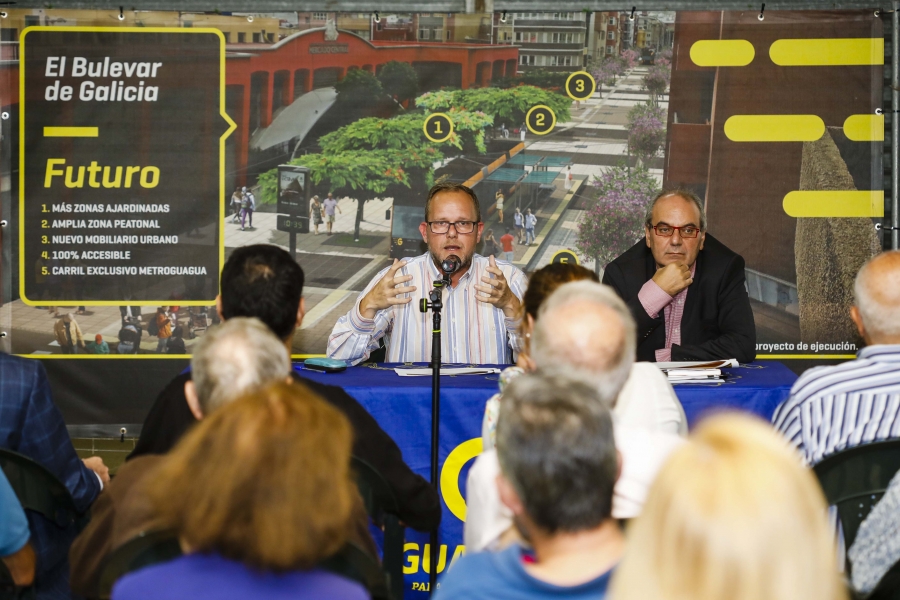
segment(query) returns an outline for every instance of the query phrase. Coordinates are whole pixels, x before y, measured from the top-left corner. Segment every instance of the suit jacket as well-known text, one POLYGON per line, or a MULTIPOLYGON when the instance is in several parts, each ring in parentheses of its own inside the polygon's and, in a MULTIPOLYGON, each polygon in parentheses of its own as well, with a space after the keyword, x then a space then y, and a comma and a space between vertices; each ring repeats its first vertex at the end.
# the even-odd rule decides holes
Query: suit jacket
MULTIPOLYGON (((370 414, 352 397, 339 387, 326 385, 304 378, 293 372, 295 380, 304 384, 311 390, 343 412, 350 422, 354 431, 353 454, 369 463, 380 471, 392 488, 399 502, 400 516, 406 525, 422 531, 428 531, 436 527, 441 521, 441 505, 436 491, 426 480, 414 473, 404 461, 399 447, 370 414)), ((158 397, 144 422, 140 437, 128 460, 147 454, 163 454, 168 452, 196 420, 190 411, 184 395, 184 383, 190 379, 190 372, 185 372, 173 379, 158 397)))
MULTIPOLYGON (((745 285, 744 259, 707 233, 703 249, 698 254, 693 283, 689 286, 681 323, 681 344, 671 346, 672 361, 725 359, 734 358, 743 363, 750 362, 755 358, 756 334, 754 319, 745 285)), ((636 321, 638 341, 637 361, 655 361, 655 350, 665 348, 664 314, 662 310, 655 319, 650 317, 638 299, 638 294, 643 286, 656 273, 656 262, 643 239, 606 266, 602 282, 611 286, 628 305, 636 321)))
MULTIPOLYGON (((79 458, 72 444, 61 413, 53 403, 48 379, 42 364, 38 360, 21 358, 0 353, 0 447, 24 454, 49 469, 69 490, 79 511, 86 511, 100 492, 101 485, 95 473, 88 469, 79 458)), ((64 596, 68 594, 68 570, 67 555, 69 547, 76 534, 74 526, 63 529, 34 513, 27 511, 33 542, 37 555, 36 589, 39 598, 53 595, 55 590, 64 596)))

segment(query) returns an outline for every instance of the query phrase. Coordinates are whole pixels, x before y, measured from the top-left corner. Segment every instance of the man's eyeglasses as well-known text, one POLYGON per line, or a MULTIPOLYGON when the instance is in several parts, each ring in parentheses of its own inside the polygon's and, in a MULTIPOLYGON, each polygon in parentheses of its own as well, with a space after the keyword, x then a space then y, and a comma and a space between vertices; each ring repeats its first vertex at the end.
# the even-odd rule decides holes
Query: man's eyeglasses
POLYGON ((665 224, 653 226, 650 227, 655 231, 656 235, 664 237, 671 237, 677 229, 680 233, 680 236, 684 238, 696 238, 701 231, 698 227, 691 225, 679 227, 672 226, 665 224))
POLYGON ((475 230, 476 222, 472 221, 446 222, 448 221, 435 221, 431 222, 427 222, 432 233, 439 234, 447 234, 451 225, 453 225, 458 234, 470 234, 475 230))

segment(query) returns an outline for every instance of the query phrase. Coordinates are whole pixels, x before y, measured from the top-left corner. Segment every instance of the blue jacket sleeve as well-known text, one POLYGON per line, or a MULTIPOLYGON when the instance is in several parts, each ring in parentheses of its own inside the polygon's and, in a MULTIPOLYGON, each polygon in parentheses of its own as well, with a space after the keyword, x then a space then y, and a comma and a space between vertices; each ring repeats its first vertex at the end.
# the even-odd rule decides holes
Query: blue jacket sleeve
POLYGON ((0 557, 5 557, 14 554, 23 548, 28 541, 30 536, 27 519, 19 501, 9 483, 2 470, 0 470, 0 557))

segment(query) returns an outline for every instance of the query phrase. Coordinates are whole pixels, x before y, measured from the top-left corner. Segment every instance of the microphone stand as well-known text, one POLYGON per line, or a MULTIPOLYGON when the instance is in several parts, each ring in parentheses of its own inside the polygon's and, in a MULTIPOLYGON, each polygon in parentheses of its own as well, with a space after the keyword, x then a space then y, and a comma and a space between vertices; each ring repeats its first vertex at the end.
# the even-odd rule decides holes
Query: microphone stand
MULTIPOLYGON (((451 283, 450 274, 445 271, 443 277, 433 281, 433 288, 429 293, 429 300, 421 299, 420 304, 420 311, 425 313, 430 309, 433 315, 432 346, 432 356, 431 360, 432 374, 432 417, 431 440, 431 484, 439 492, 439 454, 438 450, 440 413, 440 378, 441 356, 441 328, 442 292, 445 286, 449 287, 451 283)), ((439 553, 438 541, 438 529, 434 528, 430 535, 429 578, 429 595, 433 594, 436 588, 437 570, 437 557, 439 553)))

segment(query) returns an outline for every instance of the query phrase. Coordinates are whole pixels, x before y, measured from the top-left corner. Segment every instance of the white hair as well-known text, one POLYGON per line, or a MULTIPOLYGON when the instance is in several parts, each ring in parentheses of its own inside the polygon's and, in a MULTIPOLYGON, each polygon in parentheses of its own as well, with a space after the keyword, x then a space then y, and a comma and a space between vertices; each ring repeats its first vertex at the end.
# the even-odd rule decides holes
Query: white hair
POLYGON ((191 360, 192 378, 202 410, 207 415, 216 409, 246 393, 286 379, 291 371, 290 359, 284 343, 275 336, 269 328, 256 318, 235 317, 208 331, 197 344, 191 360))
POLYGON ((854 285, 855 301, 867 333, 874 337, 900 337, 900 269, 880 268, 874 263, 889 261, 900 265, 900 251, 888 251, 877 255, 866 262, 857 274, 854 285), (872 273, 878 269, 879 273, 872 273))
POLYGON ((611 287, 591 281, 583 280, 564 284, 555 290, 545 301, 539 310, 532 336, 532 356, 539 369, 575 372, 591 381, 597 388, 602 398, 616 398, 627 380, 635 359, 636 349, 636 325, 628 308, 611 287), (578 322, 568 321, 573 326, 568 328, 553 327, 554 314, 576 303, 591 305, 604 314, 585 315, 585 319, 578 322), (611 310, 613 314, 615 337, 591 336, 591 329, 608 330, 610 322, 603 322, 611 310))

